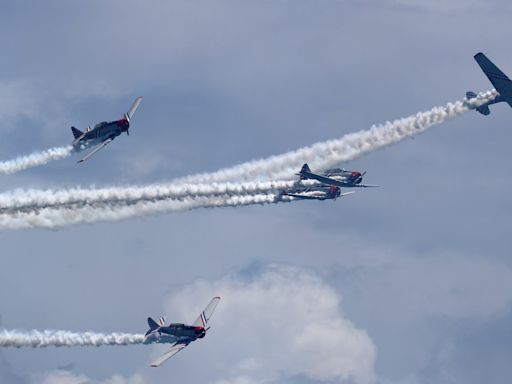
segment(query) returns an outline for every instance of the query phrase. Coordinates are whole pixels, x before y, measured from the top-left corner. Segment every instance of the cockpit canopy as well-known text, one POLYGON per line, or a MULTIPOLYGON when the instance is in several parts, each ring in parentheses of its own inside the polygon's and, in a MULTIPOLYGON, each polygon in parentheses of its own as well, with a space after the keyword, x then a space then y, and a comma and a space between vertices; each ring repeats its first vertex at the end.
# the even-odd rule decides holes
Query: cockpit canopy
POLYGON ((341 168, 331 168, 333 169, 328 169, 324 172, 325 174, 326 175, 339 174, 344 172, 345 170, 341 168))
POLYGON ((95 125, 94 129, 106 126, 107 124, 108 126, 108 122, 104 121, 102 122, 101 122, 95 125))

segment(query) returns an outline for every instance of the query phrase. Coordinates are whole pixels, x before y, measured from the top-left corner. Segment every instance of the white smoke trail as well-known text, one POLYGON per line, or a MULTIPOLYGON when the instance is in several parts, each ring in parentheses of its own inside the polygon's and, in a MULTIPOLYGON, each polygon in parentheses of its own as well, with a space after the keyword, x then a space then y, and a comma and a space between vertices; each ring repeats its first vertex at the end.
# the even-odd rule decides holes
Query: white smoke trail
POLYGON ((190 176, 183 179, 190 184, 156 184, 147 186, 125 187, 115 187, 99 189, 81 189, 36 191, 16 191, 0 195, 0 229, 11 229, 41 227, 52 228, 73 224, 101 221, 115 221, 130 217, 204 207, 231 206, 270 203, 284 200, 277 198, 279 189, 288 188, 293 184, 285 180, 291 177, 304 161, 315 167, 322 168, 346 161, 420 133, 433 126, 463 113, 495 98, 497 94, 494 90, 479 94, 475 99, 459 101, 405 118, 373 127, 368 130, 346 135, 340 139, 320 143, 281 155, 246 163, 209 174, 190 176), (237 178, 242 180, 264 178, 262 177, 286 179, 281 181, 237 183, 220 183, 219 181, 237 178))
POLYGON ((206 183, 219 182, 231 180, 288 179, 299 169, 302 164, 307 162, 314 168, 321 169, 352 160, 369 152, 382 148, 423 132, 432 126, 440 124, 488 102, 494 99, 499 94, 494 90, 480 93, 475 99, 458 101, 434 108, 428 111, 394 121, 372 126, 369 130, 348 134, 339 139, 319 143, 293 151, 263 159, 251 161, 210 173, 193 175, 177 179, 175 183, 206 183))
POLYGON ((69 156, 73 150, 73 146, 67 146, 63 147, 55 147, 50 149, 24 156, 20 156, 12 160, 0 162, 0 174, 11 174, 30 168, 46 164, 51 161, 62 159, 69 156))
POLYGON ((127 345, 142 344, 144 341, 144 334, 114 333, 107 334, 91 332, 77 333, 59 330, 47 330, 41 331, 33 330, 29 332, 25 332, 13 330, 2 330, 0 333, 0 347, 13 347, 17 348, 28 347, 36 348, 51 347, 95 346, 96 347, 102 346, 127 345))
POLYGON ((0 194, 0 213, 16 213, 21 211, 34 210, 44 208, 54 208, 65 207, 73 204, 86 205, 92 205, 96 203, 120 203, 133 204, 140 201, 151 201, 169 199, 203 197, 209 197, 221 195, 226 195, 230 196, 269 193, 291 187, 295 183, 288 181, 263 181, 257 182, 233 183, 229 182, 225 183, 178 185, 174 184, 152 184, 144 186, 134 186, 99 188, 74 188, 58 190, 16 190, 0 194))
POLYGON ((171 212, 178 212, 200 208, 233 207, 259 204, 260 205, 272 203, 292 201, 293 198, 279 196, 272 194, 240 195, 226 195, 180 199, 176 200, 172 199, 153 201, 140 201, 134 204, 118 203, 98 203, 93 205, 77 206, 62 208, 45 208, 35 211, 0 214, 0 230, 9 230, 35 228, 55 228, 78 224, 91 223, 105 221, 118 221, 133 217, 161 214, 171 212))

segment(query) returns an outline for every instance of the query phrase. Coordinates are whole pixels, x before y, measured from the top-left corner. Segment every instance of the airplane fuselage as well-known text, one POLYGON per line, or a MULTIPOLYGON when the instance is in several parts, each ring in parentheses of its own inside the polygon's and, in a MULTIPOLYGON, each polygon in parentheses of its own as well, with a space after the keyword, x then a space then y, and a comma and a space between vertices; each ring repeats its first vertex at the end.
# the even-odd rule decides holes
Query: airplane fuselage
POLYGON ((199 338, 203 338, 206 332, 203 327, 195 326, 191 326, 183 324, 177 323, 173 323, 168 326, 159 327, 159 328, 151 332, 147 333, 145 343, 175 343, 178 341, 182 341, 186 340, 191 342, 199 338))
POLYGON ((324 172, 324 176, 330 178, 334 179, 346 185, 343 186, 347 187, 355 186, 362 182, 363 176, 361 172, 355 171, 349 171, 342 169, 337 168, 333 169, 329 169, 324 172))
POLYGON ((304 200, 324 200, 335 199, 341 196, 341 189, 336 186, 322 186, 297 186, 293 187, 288 190, 282 192, 281 195, 295 197, 293 198, 304 200))
POLYGON ((108 122, 103 122, 96 124, 94 128, 83 133, 82 137, 78 138, 73 142, 73 146, 78 149, 81 149, 99 144, 109 139, 113 139, 123 133, 128 131, 129 125, 129 121, 125 118, 119 120, 108 122))

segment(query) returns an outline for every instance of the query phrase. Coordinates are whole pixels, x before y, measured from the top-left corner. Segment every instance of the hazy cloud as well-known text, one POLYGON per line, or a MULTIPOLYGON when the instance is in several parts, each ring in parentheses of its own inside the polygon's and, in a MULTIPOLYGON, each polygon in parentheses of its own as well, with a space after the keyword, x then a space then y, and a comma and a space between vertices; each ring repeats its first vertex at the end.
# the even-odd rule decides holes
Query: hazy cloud
MULTIPOLYGON (((166 301, 166 312, 180 319, 192 321, 198 313, 199 303, 206 302, 209 297, 218 294, 222 297, 218 310, 211 322, 211 333, 204 341, 210 354, 199 353, 197 357, 207 372, 214 372, 211 381, 221 383, 226 381, 238 383, 261 382, 276 382, 298 375, 302 375, 316 381, 339 382, 347 380, 359 384, 375 382, 374 363, 377 350, 366 332, 356 327, 342 312, 339 294, 316 275, 300 268, 274 265, 252 272, 250 276, 228 276, 212 282, 202 280, 175 292, 166 301)), ((191 381, 196 381, 192 373, 191 381)))

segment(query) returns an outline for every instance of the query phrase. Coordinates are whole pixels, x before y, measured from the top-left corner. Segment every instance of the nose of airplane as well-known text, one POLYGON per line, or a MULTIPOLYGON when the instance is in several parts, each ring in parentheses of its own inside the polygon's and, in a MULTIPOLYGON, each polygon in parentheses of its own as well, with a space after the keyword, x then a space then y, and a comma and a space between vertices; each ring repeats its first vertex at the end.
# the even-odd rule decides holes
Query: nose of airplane
POLYGON ((354 181, 356 184, 361 182, 362 180, 362 176, 361 172, 352 172, 352 177, 354 180, 354 181))
POLYGON ((203 338, 205 336, 206 332, 205 328, 204 328, 200 326, 196 326, 195 328, 194 326, 194 331, 197 335, 198 338, 203 338))

